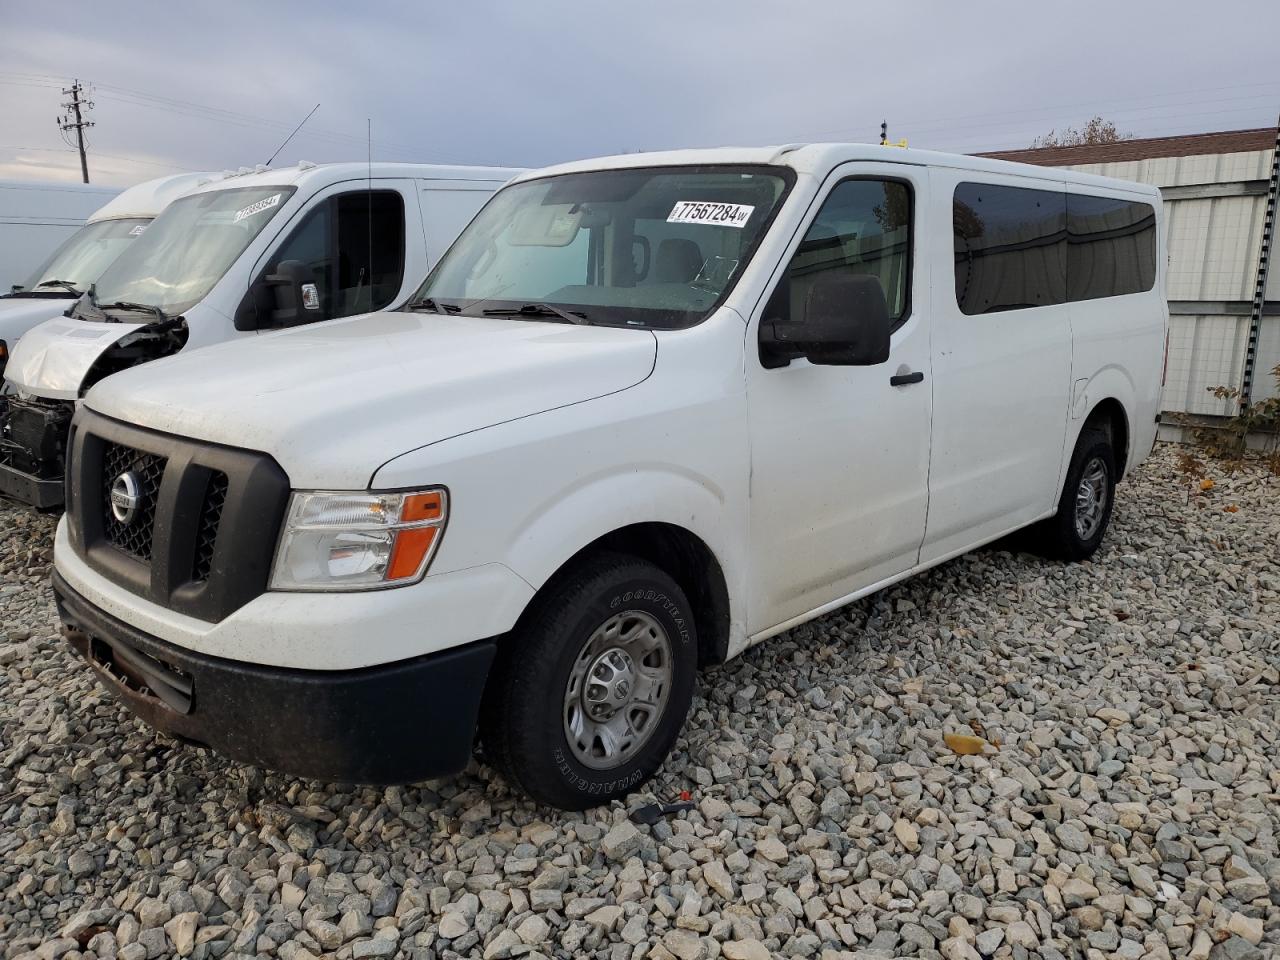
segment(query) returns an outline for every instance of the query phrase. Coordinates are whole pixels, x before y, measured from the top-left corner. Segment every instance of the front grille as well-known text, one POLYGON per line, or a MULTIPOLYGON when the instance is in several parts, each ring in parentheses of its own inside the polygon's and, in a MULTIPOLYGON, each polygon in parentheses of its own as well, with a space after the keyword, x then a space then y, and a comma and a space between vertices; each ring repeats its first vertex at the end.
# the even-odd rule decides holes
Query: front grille
MULTIPOLYGON (((268 454, 165 434, 113 420, 82 406, 76 413, 68 462, 68 538, 73 549, 98 573, 135 594, 178 613, 217 623, 266 591, 276 542, 291 488, 286 474, 268 454), (129 523, 122 523, 112 511, 111 485, 127 472, 137 481, 137 504, 129 523)), ((134 489, 131 481, 117 488, 117 504, 128 504, 120 488, 134 489)))
POLYGON ((101 481, 104 529, 105 538, 122 551, 146 563, 151 562, 156 500, 166 464, 165 458, 114 443, 106 443, 103 455, 103 471, 101 481), (134 515, 125 522, 118 520, 112 508, 111 489, 117 478, 131 471, 138 479, 141 501, 134 515))
POLYGON ((221 471, 213 471, 210 476, 208 485, 199 516, 196 539, 196 546, 191 580, 198 583, 207 581, 211 572, 216 539, 228 488, 228 479, 226 474, 221 471))

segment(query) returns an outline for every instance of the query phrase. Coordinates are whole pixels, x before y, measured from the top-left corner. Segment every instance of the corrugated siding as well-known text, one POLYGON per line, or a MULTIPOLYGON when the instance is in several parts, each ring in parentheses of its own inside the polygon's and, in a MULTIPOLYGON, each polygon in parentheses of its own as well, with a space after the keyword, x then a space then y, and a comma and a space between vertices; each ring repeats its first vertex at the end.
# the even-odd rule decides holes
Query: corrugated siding
MULTIPOLYGON (((1167 294, 1172 301, 1227 301, 1242 305, 1251 300, 1266 203, 1265 195, 1165 199, 1164 205, 1169 259, 1167 294)), ((1224 415, 1233 414, 1232 404, 1214 399, 1207 390, 1215 385, 1240 386, 1249 326, 1248 315, 1220 315, 1207 302, 1205 311, 1171 315, 1169 357, 1163 408, 1171 412, 1224 415)), ((1168 187, 1245 183, 1268 180, 1273 159, 1270 149, 1246 152, 1157 158, 1074 165, 1067 169, 1168 187)), ((1280 360, 1280 318, 1265 316, 1260 334, 1253 399, 1276 394, 1276 385, 1269 372, 1280 360)), ((1280 302, 1280 249, 1273 251, 1267 290, 1267 300, 1280 302)))
POLYGON ((1265 196, 1239 196, 1165 201, 1169 259, 1168 294, 1169 300, 1249 300, 1253 297, 1256 265, 1266 201, 1265 196))
POLYGON ((1163 403, 1163 410, 1206 415, 1226 415, 1234 412, 1229 402, 1216 399, 1208 392, 1215 386, 1238 386, 1241 381, 1248 329, 1248 316, 1183 316, 1170 317, 1169 353, 1163 403))
POLYGON ((1077 165, 1065 168, 1083 172, 1135 181, 1162 187, 1217 183, 1221 184, 1266 179, 1270 176, 1271 154, 1269 150, 1241 153, 1158 158, 1139 160, 1077 165))
POLYGON ((1280 396, 1280 388, 1272 371, 1280 364, 1280 316, 1264 316, 1260 327, 1257 360, 1255 371, 1252 399, 1256 401, 1269 397, 1280 396))

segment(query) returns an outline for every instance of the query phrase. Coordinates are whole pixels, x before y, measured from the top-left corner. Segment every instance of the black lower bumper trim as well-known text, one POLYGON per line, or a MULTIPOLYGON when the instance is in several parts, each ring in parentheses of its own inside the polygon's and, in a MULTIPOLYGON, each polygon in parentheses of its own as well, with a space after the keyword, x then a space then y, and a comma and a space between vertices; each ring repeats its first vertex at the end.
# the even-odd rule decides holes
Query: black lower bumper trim
POLYGON ((232 758, 293 775, 334 782, 384 784, 411 782, 456 773, 469 761, 482 691, 497 644, 491 639, 393 664, 345 671, 314 671, 256 665, 190 652, 134 629, 81 598, 55 571, 53 584, 66 638, 108 688, 145 722, 168 734, 209 747, 232 758))
POLYGON ((64 501, 64 481, 60 479, 42 479, 31 475, 6 464, 0 463, 0 494, 11 498, 38 509, 49 509, 61 507, 64 501))

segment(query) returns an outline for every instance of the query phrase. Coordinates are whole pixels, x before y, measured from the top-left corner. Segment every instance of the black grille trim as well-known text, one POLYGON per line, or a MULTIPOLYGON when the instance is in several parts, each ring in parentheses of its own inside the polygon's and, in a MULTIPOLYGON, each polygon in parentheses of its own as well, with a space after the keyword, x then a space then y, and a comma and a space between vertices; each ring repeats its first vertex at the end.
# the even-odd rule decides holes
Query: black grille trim
POLYGON ((82 406, 76 413, 67 471, 69 540, 73 549, 89 566, 113 582, 150 601, 208 622, 218 622, 265 591, 290 489, 288 477, 272 457, 264 453, 186 439, 122 423, 82 406), (111 513, 108 491, 123 465, 154 481, 145 485, 148 517, 135 516, 129 528, 147 529, 148 535, 126 534, 111 513))
POLYGON ((218 530, 228 490, 228 477, 223 471, 213 471, 210 475, 206 492, 201 508, 197 530, 195 556, 192 573, 192 582, 200 583, 208 580, 212 569, 218 530))

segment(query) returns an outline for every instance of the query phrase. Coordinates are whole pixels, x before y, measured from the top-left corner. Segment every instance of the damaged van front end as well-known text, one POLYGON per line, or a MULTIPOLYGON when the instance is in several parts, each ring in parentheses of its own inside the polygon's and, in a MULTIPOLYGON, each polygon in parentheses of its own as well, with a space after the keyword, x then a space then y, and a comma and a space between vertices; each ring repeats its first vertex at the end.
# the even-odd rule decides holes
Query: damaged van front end
POLYGON ((184 317, 170 317, 151 323, 93 323, 66 316, 40 325, 20 340, 5 369, 9 393, 0 398, 0 493, 42 510, 58 508, 62 503, 68 430, 79 397, 99 380, 123 369, 178 352, 185 343, 189 332, 184 317))

